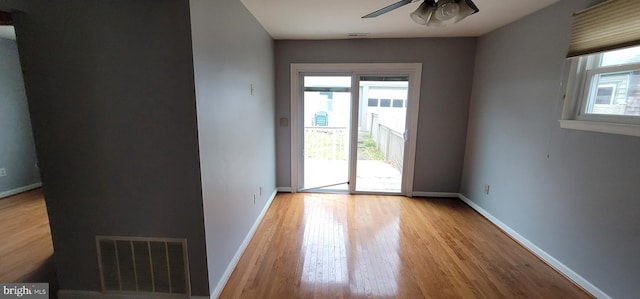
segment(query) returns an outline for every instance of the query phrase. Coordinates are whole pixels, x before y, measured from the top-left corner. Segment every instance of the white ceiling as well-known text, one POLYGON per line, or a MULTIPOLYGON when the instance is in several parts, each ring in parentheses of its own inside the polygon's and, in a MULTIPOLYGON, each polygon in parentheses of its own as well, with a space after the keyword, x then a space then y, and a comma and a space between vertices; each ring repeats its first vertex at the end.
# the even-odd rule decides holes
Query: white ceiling
POLYGON ((560 0, 472 0, 478 7, 480 11, 456 24, 448 27, 440 28, 427 27, 418 25, 410 19, 409 14, 419 6, 421 2, 412 3, 388 13, 371 19, 361 19, 362 16, 393 3, 399 0, 240 0, 265 28, 274 39, 342 39, 349 38, 349 33, 366 33, 368 38, 446 37, 459 36, 479 36, 505 25, 552 4, 560 0))
MULTIPOLYGON (((362 16, 393 3, 399 0, 240 0, 265 28, 274 39, 342 39, 351 38, 349 34, 366 34, 366 38, 392 38, 480 36, 491 31, 559 1, 560 0, 473 0, 481 11, 449 27, 427 27, 418 25, 410 19, 409 14, 419 6, 421 2, 413 3, 377 17, 363 20, 362 16)), ((0 26, 0 38, 16 40, 14 26, 0 26)))

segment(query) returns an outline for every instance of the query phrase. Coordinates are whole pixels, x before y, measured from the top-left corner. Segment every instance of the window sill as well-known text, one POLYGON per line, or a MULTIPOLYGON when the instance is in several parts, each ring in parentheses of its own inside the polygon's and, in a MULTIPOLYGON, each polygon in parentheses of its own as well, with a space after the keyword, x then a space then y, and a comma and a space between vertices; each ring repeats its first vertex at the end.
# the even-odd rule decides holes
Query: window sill
POLYGON ((627 124, 611 123, 589 121, 569 120, 560 120, 560 127, 565 129, 569 129, 580 130, 621 135, 636 136, 640 137, 640 125, 627 124))

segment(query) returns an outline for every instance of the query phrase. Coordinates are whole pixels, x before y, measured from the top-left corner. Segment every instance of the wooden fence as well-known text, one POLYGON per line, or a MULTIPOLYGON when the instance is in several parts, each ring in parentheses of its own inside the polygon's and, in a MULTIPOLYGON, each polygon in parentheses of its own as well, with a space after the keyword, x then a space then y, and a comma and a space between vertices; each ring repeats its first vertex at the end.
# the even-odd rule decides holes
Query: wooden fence
POLYGON ((379 115, 374 113, 372 115, 372 122, 370 130, 371 137, 375 141, 378 148, 383 154, 386 161, 390 162, 393 167, 401 171, 403 167, 404 143, 404 134, 396 131, 379 123, 379 115))

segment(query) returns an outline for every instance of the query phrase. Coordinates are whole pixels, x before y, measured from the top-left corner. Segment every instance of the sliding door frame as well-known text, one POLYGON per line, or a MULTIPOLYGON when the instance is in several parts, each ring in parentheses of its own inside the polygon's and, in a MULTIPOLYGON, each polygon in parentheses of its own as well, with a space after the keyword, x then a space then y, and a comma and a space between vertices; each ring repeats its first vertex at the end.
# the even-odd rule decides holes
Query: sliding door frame
MULTIPOLYGON (((302 142, 299 137, 299 112, 300 100, 303 96, 302 89, 302 75, 315 74, 339 74, 344 75, 348 74, 352 76, 351 99, 351 131, 357 123, 357 117, 359 101, 353 98, 359 97, 359 76, 366 75, 404 75, 409 77, 409 81, 406 130, 406 136, 403 166, 403 173, 401 193, 411 198, 413 190, 413 185, 419 107, 422 63, 339 63, 301 64, 293 63, 290 70, 291 82, 291 94, 290 129, 291 139, 291 193, 298 192, 298 186, 300 155, 300 146, 302 142)), ((355 162, 350 159, 349 188, 350 193, 371 193, 369 192, 355 192, 355 162)), ((351 143, 350 148, 350 158, 354 156, 355 146, 351 143)), ((357 142, 357 134, 351 134, 351 142, 357 142)))

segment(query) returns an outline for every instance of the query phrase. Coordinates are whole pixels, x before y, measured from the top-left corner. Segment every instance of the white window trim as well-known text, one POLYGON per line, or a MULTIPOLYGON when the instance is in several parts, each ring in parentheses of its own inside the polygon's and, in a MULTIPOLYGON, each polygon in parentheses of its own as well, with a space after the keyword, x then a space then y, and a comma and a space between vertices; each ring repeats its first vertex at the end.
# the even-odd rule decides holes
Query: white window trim
POLYGON ((589 121, 569 120, 560 120, 560 124, 561 128, 568 129, 580 130, 621 135, 636 136, 640 137, 640 125, 613 123, 609 123, 589 121))
POLYGON ((579 57, 572 59, 571 70, 569 76, 562 116, 560 120, 560 127, 566 129, 582 130, 595 132, 633 136, 640 136, 640 118, 632 116, 624 116, 608 115, 588 114, 584 113, 588 100, 589 89, 591 88, 591 80, 595 74, 634 70, 640 68, 640 64, 629 64, 620 66, 592 67, 598 64, 601 58, 601 54, 596 56, 579 57))

